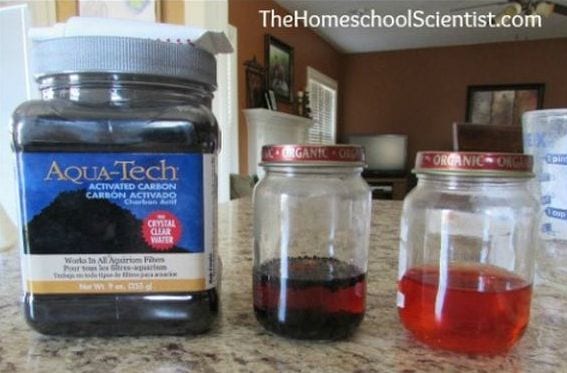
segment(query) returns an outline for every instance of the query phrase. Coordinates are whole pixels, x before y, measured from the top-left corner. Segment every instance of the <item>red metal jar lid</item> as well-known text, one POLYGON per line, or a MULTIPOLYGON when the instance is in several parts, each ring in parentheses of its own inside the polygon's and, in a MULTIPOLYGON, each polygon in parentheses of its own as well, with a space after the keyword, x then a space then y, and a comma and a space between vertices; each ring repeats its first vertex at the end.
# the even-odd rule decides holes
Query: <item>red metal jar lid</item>
POLYGON ((262 147, 262 165, 281 164, 299 165, 306 166, 321 165, 344 166, 361 166, 365 165, 365 157, 363 147, 358 145, 324 145, 287 144, 285 145, 267 145, 262 147))
POLYGON ((460 174, 484 176, 501 176, 524 177, 532 177, 533 158, 529 155, 513 153, 460 152, 428 151, 417 152, 414 173, 421 173, 452 174, 460 174))

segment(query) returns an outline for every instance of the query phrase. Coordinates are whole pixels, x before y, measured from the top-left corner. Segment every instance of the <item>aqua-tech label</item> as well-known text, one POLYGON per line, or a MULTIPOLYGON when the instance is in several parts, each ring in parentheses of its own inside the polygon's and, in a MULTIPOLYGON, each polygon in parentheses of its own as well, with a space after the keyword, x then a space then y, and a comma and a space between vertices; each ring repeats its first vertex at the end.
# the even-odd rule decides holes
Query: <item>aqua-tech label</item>
POLYGON ((211 207, 214 203, 215 167, 213 155, 200 153, 63 153, 21 152, 18 157, 20 176, 21 211, 24 224, 24 259, 23 274, 26 291, 37 294, 114 293, 136 293, 202 291, 215 286, 214 260, 214 218, 211 207))

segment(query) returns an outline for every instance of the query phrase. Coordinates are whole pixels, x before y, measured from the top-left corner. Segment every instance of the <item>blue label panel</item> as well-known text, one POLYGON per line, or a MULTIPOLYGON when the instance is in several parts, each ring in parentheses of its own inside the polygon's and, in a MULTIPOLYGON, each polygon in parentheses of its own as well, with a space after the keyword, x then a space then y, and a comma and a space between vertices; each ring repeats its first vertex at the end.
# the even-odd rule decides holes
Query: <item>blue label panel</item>
POLYGON ((203 185, 203 156, 199 154, 157 153, 20 153, 18 161, 22 214, 27 230, 25 239, 28 252, 42 254, 75 253, 168 252, 204 252, 203 185))

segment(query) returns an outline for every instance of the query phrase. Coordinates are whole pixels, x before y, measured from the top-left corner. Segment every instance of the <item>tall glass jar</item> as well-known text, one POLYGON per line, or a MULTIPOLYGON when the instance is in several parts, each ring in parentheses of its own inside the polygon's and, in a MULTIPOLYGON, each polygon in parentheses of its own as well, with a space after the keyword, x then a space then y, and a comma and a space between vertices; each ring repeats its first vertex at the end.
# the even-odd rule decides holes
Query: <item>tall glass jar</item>
POLYGON ((397 306, 402 323, 417 339, 434 347, 461 352, 494 354, 504 352, 514 345, 523 334, 529 319, 534 267, 535 236, 534 230, 538 205, 527 189, 527 183, 532 177, 532 157, 521 154, 446 152, 420 152, 417 157, 415 172, 418 177, 418 185, 404 200, 401 228, 397 306))
POLYGON ((215 57, 211 54, 192 46, 134 38, 92 36, 59 38, 40 42, 34 46, 37 77, 43 100, 23 102, 13 114, 13 146, 17 157, 22 217, 22 268, 24 283, 24 310, 27 321, 37 331, 47 334, 175 334, 198 333, 207 330, 216 318, 219 306, 216 275, 216 155, 218 151, 219 129, 210 107, 216 80, 215 57))
POLYGON ((363 149, 358 146, 273 145, 263 147, 262 161, 267 174, 254 189, 254 267, 253 272, 254 308, 258 321, 268 330, 289 337, 307 339, 339 339, 350 335, 362 321, 365 312, 367 257, 369 237, 371 206, 371 194, 368 186, 361 176, 364 163, 363 149))

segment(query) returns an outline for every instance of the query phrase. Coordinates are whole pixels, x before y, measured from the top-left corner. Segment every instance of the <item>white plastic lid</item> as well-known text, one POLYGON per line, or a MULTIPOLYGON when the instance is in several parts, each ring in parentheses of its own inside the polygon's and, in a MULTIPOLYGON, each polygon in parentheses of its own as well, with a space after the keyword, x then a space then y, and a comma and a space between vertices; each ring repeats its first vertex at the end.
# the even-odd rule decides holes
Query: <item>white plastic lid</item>
POLYGON ((180 44, 154 40, 125 37, 99 36, 80 36, 78 37, 64 37, 49 39, 35 43, 32 50, 34 63, 33 70, 36 78, 58 74, 81 73, 97 73, 101 72, 139 74, 172 78, 192 81, 216 87, 216 60, 213 54, 189 44, 180 44))

